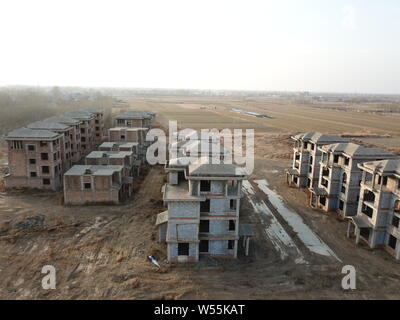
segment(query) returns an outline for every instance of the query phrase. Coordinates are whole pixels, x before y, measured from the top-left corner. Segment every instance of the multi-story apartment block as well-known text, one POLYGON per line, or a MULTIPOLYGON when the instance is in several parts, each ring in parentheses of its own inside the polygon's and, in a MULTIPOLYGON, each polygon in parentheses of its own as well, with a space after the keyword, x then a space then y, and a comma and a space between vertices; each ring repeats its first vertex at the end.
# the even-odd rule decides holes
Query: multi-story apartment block
POLYGON ((99 151, 131 151, 137 158, 138 150, 138 146, 139 144, 135 142, 103 142, 98 148, 99 151))
POLYGON ((290 137, 295 141, 293 150, 294 150, 293 164, 291 169, 286 170, 287 183, 291 186, 302 188, 308 188, 310 189, 317 186, 319 178, 320 168, 320 162, 321 152, 318 148, 323 145, 337 143, 346 142, 346 140, 340 137, 326 135, 316 132, 307 132, 290 137))
POLYGON ((124 176, 129 176, 133 177, 137 171, 137 164, 135 160, 135 156, 132 151, 93 151, 85 157, 85 161, 86 165, 120 165, 124 167, 123 172, 124 176))
POLYGON ((149 128, 135 128, 119 127, 109 128, 109 141, 116 142, 133 142, 138 143, 138 160, 144 161, 146 154, 147 148, 150 144, 150 142, 146 141, 146 135, 149 128))
POLYGON ((128 128, 142 127, 151 128, 151 123, 155 116, 155 113, 148 111, 138 111, 132 110, 120 114, 116 116, 115 117, 115 126, 118 127, 130 127, 128 128))
POLYGON ((341 218, 356 215, 359 199, 361 175, 361 171, 358 165, 363 162, 385 159, 395 158, 396 156, 388 151, 376 148, 368 148, 352 143, 335 143, 337 144, 325 145, 318 148, 321 154, 319 181, 317 186, 311 189, 311 198, 310 203, 312 207, 321 209, 326 212, 331 211, 336 211, 341 218))
POLYGON ((68 170, 72 165, 73 160, 72 157, 72 145, 71 138, 73 135, 74 130, 71 126, 56 122, 46 121, 38 121, 27 125, 28 128, 35 130, 49 130, 59 134, 62 136, 61 150, 62 162, 64 171, 68 170))
POLYGON ((95 118, 94 114, 85 111, 78 110, 74 111, 70 111, 65 113, 64 115, 81 121, 79 128, 81 137, 80 146, 81 144, 81 152, 82 156, 84 156, 94 149, 95 137, 95 132, 94 128, 95 124, 95 118))
POLYGON ((66 116, 52 116, 54 117, 47 118, 42 121, 49 122, 54 122, 59 123, 70 126, 72 128, 72 132, 70 136, 71 146, 71 152, 72 162, 75 163, 81 160, 81 136, 80 129, 81 121, 76 119, 71 118, 66 116))
POLYGON ((20 187, 40 188, 44 189, 59 190, 62 185, 62 175, 63 171, 61 150, 63 141, 63 135, 47 130, 35 130, 27 128, 20 128, 8 133, 5 139, 8 145, 8 150, 9 172, 5 178, 5 188, 20 187))
POLYGON ((97 145, 101 143, 106 135, 104 119, 104 111, 101 109, 92 108, 88 109, 82 109, 82 110, 94 115, 94 121, 93 136, 94 144, 96 144, 97 145))
POLYGON ((118 204, 130 198, 132 194, 132 187, 133 179, 124 173, 124 166, 120 165, 75 165, 64 174, 64 203, 68 205, 103 204, 118 204))
POLYGON ((159 227, 159 240, 167 242, 167 253, 169 262, 196 262, 202 254, 215 257, 232 258, 237 258, 238 241, 240 236, 239 229, 239 213, 242 181, 248 176, 243 169, 231 164, 218 164, 200 163, 187 166, 180 164, 178 159, 171 159, 166 165, 166 171, 168 175, 168 182, 163 188, 163 200, 168 205, 168 210, 158 215, 156 223, 159 227))
POLYGON ((350 237, 352 224, 354 226, 357 244, 361 240, 367 243, 370 248, 384 248, 397 259, 400 259, 400 159, 386 160, 362 163, 358 165, 362 172, 360 196, 357 215, 349 219, 347 236, 350 237))

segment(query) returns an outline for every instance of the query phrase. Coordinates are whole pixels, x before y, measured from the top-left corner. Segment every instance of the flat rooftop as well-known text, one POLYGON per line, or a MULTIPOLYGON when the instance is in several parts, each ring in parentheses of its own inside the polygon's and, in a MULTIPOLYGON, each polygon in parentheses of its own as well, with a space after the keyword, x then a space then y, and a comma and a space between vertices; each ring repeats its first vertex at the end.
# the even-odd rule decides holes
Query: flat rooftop
POLYGON ((67 125, 59 122, 45 121, 37 121, 27 125, 28 128, 33 129, 53 130, 67 130, 71 127, 67 125))
POLYGON ((103 158, 110 158, 119 159, 124 158, 127 156, 132 156, 134 152, 130 151, 92 151, 85 157, 88 158, 94 159, 103 158))
POLYGON ((108 129, 111 131, 145 131, 149 130, 148 128, 140 127, 115 127, 108 129))
POLYGON ((188 181, 182 181, 177 185, 175 185, 165 184, 162 189, 163 195, 163 200, 166 201, 205 201, 205 198, 203 197, 196 196, 190 195, 188 181))
POLYGON ((109 176, 116 172, 120 172, 123 168, 123 166, 117 165, 75 165, 67 171, 64 175, 69 176, 81 176, 85 175, 102 176, 109 176))
POLYGON ((65 124, 70 125, 78 125, 82 122, 80 120, 69 117, 64 115, 59 115, 61 116, 54 116, 47 118, 42 121, 47 122, 53 122, 65 124))
POLYGON ((139 145, 139 143, 135 142, 103 142, 99 147, 99 148, 104 147, 108 148, 119 147, 131 148, 139 145))
POLYGON ((5 138, 6 140, 9 139, 52 139, 56 138, 61 135, 60 134, 53 132, 49 130, 36 130, 28 128, 23 127, 23 128, 16 129, 8 133, 5 138))
POLYGON ((244 169, 233 164, 223 164, 201 163, 189 165, 189 176, 222 177, 243 177, 243 178, 247 177, 247 173, 244 169))

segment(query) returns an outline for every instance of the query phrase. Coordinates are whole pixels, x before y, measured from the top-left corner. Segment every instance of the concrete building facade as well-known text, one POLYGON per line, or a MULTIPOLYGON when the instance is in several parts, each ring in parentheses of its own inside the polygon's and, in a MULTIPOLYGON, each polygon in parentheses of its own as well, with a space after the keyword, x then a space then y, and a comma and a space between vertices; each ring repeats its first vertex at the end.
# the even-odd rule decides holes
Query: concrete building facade
POLYGON ((331 211, 335 211, 342 218, 356 215, 358 206, 360 190, 361 172, 358 165, 364 162, 385 159, 395 158, 396 156, 388 151, 376 148, 368 148, 352 143, 335 143, 337 144, 325 145, 318 148, 321 154, 320 168, 318 185, 311 189, 311 194, 310 203, 312 207, 321 209, 326 212, 331 211))
POLYGON ((357 244, 361 241, 365 242, 370 248, 383 248, 398 260, 400 259, 400 159, 386 160, 362 163, 357 165, 362 172, 360 196, 358 210, 356 216, 350 218, 348 227, 347 236, 351 236, 351 229, 353 226, 357 244))
POLYGON ((200 256, 210 256, 224 258, 236 258, 237 254, 239 235, 239 216, 240 200, 242 196, 241 189, 242 182, 247 176, 243 169, 231 164, 215 164, 203 163, 188 165, 182 165, 175 159, 168 162, 166 166, 166 170, 168 177, 168 183, 163 186, 163 200, 168 205, 168 210, 159 214, 156 223, 159 227, 159 240, 167 242, 167 253, 169 262, 197 262, 200 256))
POLYGON ((120 114, 114 117, 115 121, 114 125, 117 127, 127 127, 131 128, 140 127, 144 127, 150 129, 152 121, 155 117, 155 113, 150 111, 138 111, 132 110, 120 114))
POLYGON ((346 140, 340 137, 326 135, 316 132, 308 132, 300 134, 291 137, 294 142, 294 146, 293 150, 294 152, 292 168, 286 170, 286 175, 287 183, 291 186, 299 188, 308 188, 310 189, 318 185, 320 170, 320 164, 321 152, 318 147, 328 144, 346 142, 346 140))
POLYGON ((118 204, 130 198, 132 194, 132 177, 127 176, 122 165, 75 165, 64 174, 64 204, 69 205, 106 204, 118 204))
POLYGON ((10 132, 6 135, 5 139, 8 145, 8 150, 9 172, 5 177, 5 188, 21 187, 59 190, 62 186, 62 178, 63 168, 61 151, 63 142, 63 135, 47 130, 35 130, 27 128, 21 128, 10 132))

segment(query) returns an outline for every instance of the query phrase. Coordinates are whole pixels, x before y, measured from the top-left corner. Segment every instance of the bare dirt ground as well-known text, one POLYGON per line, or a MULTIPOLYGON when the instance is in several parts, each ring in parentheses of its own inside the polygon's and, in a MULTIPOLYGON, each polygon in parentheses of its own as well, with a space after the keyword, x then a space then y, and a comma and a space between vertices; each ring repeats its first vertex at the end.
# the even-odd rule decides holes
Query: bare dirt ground
MULTIPOLYGON (((119 206, 64 207, 61 203, 61 193, 30 191, 0 191, 0 299, 7 299, 357 299, 399 299, 400 265, 382 250, 370 250, 365 246, 355 246, 354 239, 346 239, 346 223, 338 221, 333 214, 322 214, 309 208, 307 194, 300 190, 288 188, 284 180, 284 169, 290 166, 292 152, 289 138, 291 131, 286 128, 274 129, 275 125, 263 124, 264 120, 246 117, 242 122, 225 116, 223 101, 206 102, 218 108, 199 109, 203 120, 196 118, 192 100, 186 110, 193 113, 191 118, 179 106, 173 109, 153 101, 139 103, 135 100, 130 102, 138 109, 145 107, 161 113, 157 119, 162 122, 177 116, 182 127, 188 127, 196 121, 197 126, 215 126, 221 129, 228 123, 246 128, 256 127, 256 168, 249 180, 255 191, 254 199, 268 208, 299 250, 307 264, 297 264, 291 251, 287 259, 282 259, 265 230, 272 223, 269 217, 255 210, 247 195, 242 201, 241 221, 254 223, 256 233, 250 244, 250 255, 245 257, 240 243, 238 261, 230 261, 207 258, 197 264, 185 265, 173 265, 166 263, 166 246, 157 242, 157 230, 154 224, 158 213, 165 210, 161 200, 161 187, 166 180, 162 166, 154 166, 145 170, 139 191, 129 203, 119 206), (258 179, 266 179, 274 190, 285 199, 286 205, 300 216, 305 222, 341 260, 312 253, 288 224, 265 193, 254 182, 258 179), (345 291, 341 288, 342 266, 351 264, 357 269, 357 290, 345 291), (54 265, 57 271, 57 290, 45 290, 41 289, 42 267, 47 264, 54 265), (154 255, 161 264, 160 270, 146 259, 146 255, 154 255), (215 117, 206 116, 203 112, 212 112, 215 117)), ((1 155, 2 164, 6 157, 3 146, 1 155)))

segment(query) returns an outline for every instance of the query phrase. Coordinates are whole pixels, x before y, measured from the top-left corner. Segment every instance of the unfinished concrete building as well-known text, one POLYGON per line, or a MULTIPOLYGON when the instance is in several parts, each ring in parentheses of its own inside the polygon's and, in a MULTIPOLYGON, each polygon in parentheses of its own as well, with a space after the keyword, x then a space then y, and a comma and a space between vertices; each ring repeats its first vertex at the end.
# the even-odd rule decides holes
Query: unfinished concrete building
POLYGON ((72 156, 72 145, 71 138, 73 134, 74 130, 72 126, 67 125, 56 122, 46 121, 39 121, 28 124, 27 127, 34 130, 47 130, 52 131, 61 135, 62 139, 61 146, 61 153, 63 168, 64 171, 69 169, 72 165, 73 161, 72 156))
POLYGON ((145 140, 148 128, 136 128, 118 127, 115 128, 109 128, 109 141, 116 142, 134 142, 138 144, 138 148, 137 152, 139 160, 144 161, 146 155, 147 147, 151 144, 145 140))
POLYGON ((127 127, 131 128, 140 127, 145 127, 149 129, 151 128, 151 123, 155 116, 155 113, 150 111, 140 111, 132 110, 120 114, 116 116, 115 117, 115 121, 114 125, 117 127, 127 127))
POLYGON ((301 188, 310 188, 317 187, 320 173, 320 164, 321 152, 318 147, 328 144, 347 142, 346 140, 340 137, 326 135, 316 132, 307 132, 290 137, 294 140, 294 155, 292 168, 286 170, 286 175, 287 183, 291 186, 301 188))
POLYGON ((103 166, 112 165, 120 165, 124 167, 123 172, 124 176, 129 176, 133 177, 138 174, 138 169, 141 163, 136 160, 136 157, 132 151, 93 151, 85 157, 85 161, 86 165, 105 165, 103 166))
POLYGON ((55 116, 47 118, 43 120, 45 122, 58 123, 66 125, 71 127, 72 131, 70 136, 71 148, 71 154, 72 162, 75 163, 81 160, 82 155, 81 154, 81 138, 80 129, 81 121, 77 119, 73 119, 73 118, 61 115, 62 116, 55 116))
POLYGON ((362 163, 357 165, 362 172, 360 196, 357 215, 349 219, 347 235, 349 238, 351 234, 351 227, 354 226, 357 245, 361 241, 365 242, 370 248, 383 248, 397 259, 400 259, 400 159, 386 160, 362 163))
POLYGON ((342 218, 356 215, 359 201, 361 174, 361 169, 357 166, 362 162, 393 158, 397 157, 388 151, 376 148, 368 148, 352 143, 335 143, 337 144, 325 145, 318 148, 321 153, 320 170, 318 186, 311 189, 311 198, 310 203, 312 207, 321 209, 326 212, 331 211, 335 211, 342 218))
POLYGON ((55 190, 59 190, 62 185, 62 174, 63 172, 61 151, 63 142, 63 135, 47 130, 35 130, 27 128, 21 128, 10 132, 5 136, 8 146, 9 173, 5 177, 5 188, 22 187, 37 188, 55 190))
POLYGON ((124 170, 124 166, 120 165, 75 165, 64 174, 64 203, 67 205, 105 204, 118 204, 125 201, 131 197, 132 193, 132 185, 133 181, 132 177, 128 176, 124 170))
POLYGON ((75 111, 71 111, 63 114, 74 119, 80 120, 80 123, 79 127, 81 139, 80 142, 81 148, 81 152, 82 156, 85 156, 93 150, 95 146, 95 136, 94 132, 95 119, 95 115, 91 113, 86 111, 77 110, 75 111))
POLYGON ((99 151, 130 151, 134 153, 137 157, 138 152, 138 148, 139 144, 135 142, 103 142, 98 148, 99 151))
POLYGON ((96 145, 97 145, 101 143, 106 135, 104 117, 104 110, 103 110, 99 108, 90 108, 88 109, 81 109, 81 111, 84 111, 94 115, 94 121, 93 140, 96 145))
MULTIPOLYGON (((201 163, 189 165, 181 164, 178 159, 171 159, 165 166, 168 177, 168 183, 163 186, 163 200, 168 205, 168 210, 159 214, 156 223, 159 227, 159 240, 167 242, 167 253, 169 262, 195 262, 199 260, 199 256, 210 256, 224 258, 237 258, 239 231, 247 228, 239 228, 239 213, 242 181, 248 176, 243 169, 231 164, 215 164, 201 163)), ((248 239, 247 241, 247 253, 248 251, 248 239)))

